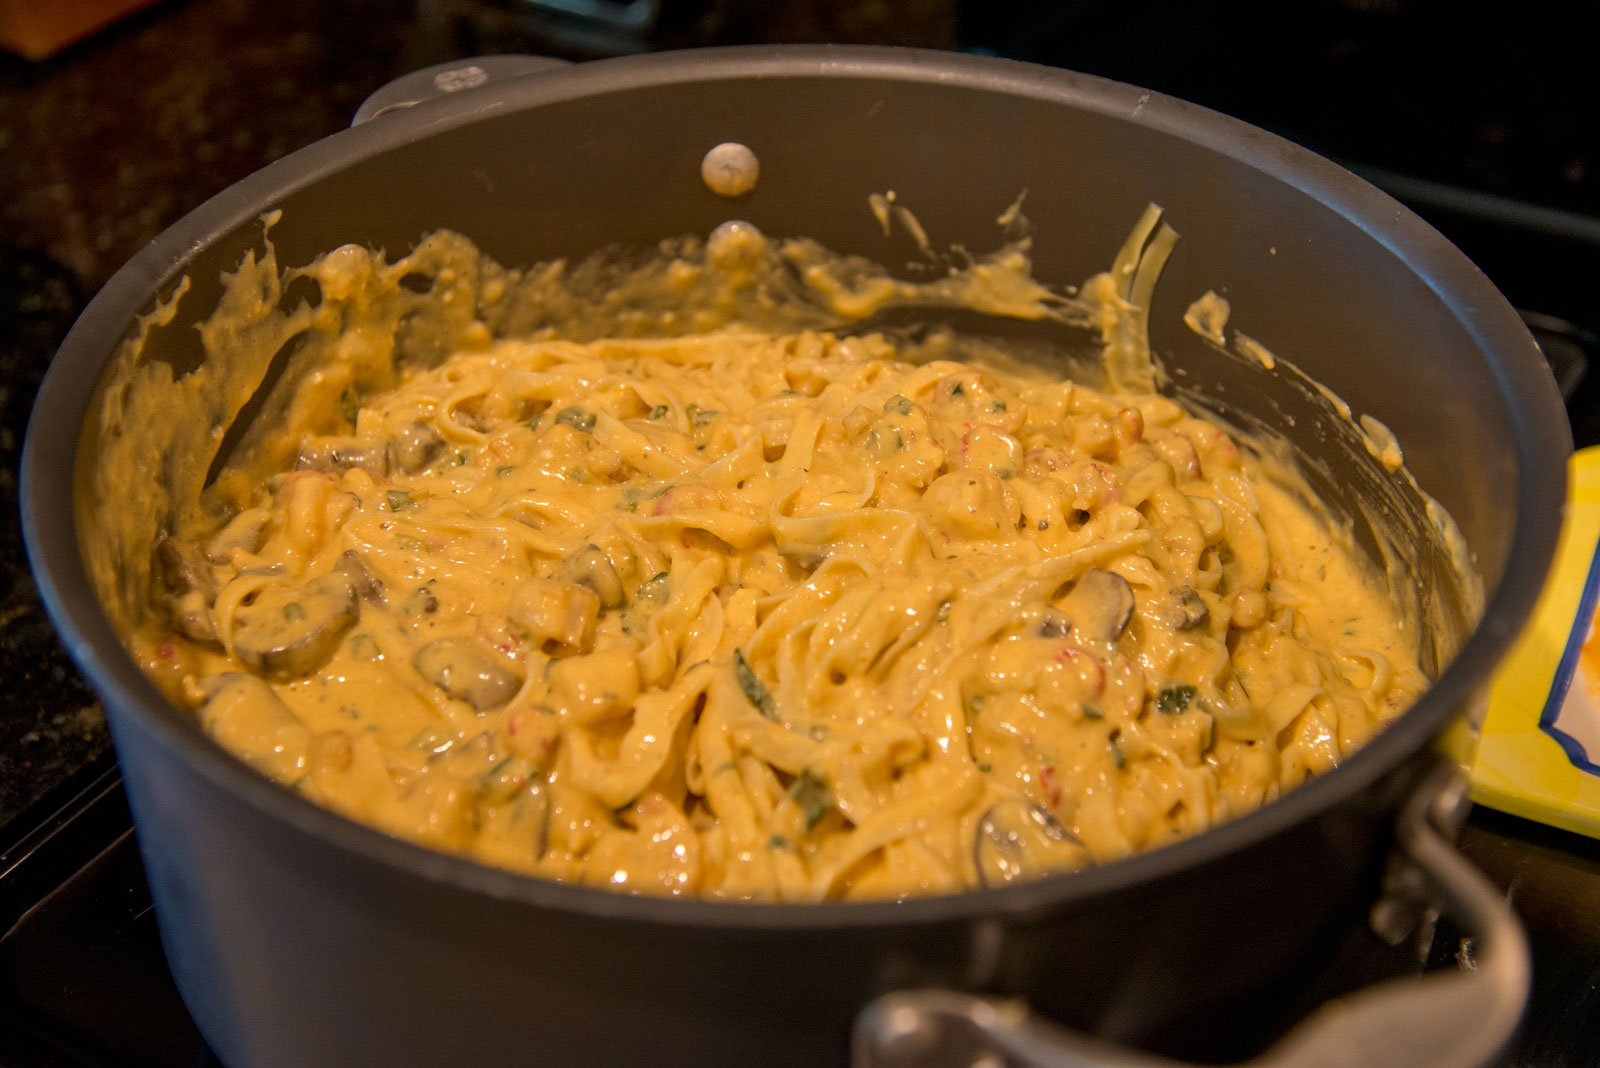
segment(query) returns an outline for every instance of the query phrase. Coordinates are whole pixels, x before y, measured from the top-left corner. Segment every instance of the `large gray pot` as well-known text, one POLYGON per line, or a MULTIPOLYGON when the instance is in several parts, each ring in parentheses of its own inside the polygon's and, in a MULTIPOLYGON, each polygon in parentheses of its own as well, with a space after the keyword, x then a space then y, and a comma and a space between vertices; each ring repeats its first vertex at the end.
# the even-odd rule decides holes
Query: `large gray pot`
MULTIPOLYGON (((154 241, 104 288, 66 341, 37 399, 23 466, 27 541, 51 615, 107 707, 173 972, 205 1036, 230 1068, 487 1064, 820 1065, 843 1062, 857 1011, 882 994, 911 986, 1023 996, 1041 1015, 1102 1037, 1175 1054, 1228 1058, 1252 1053, 1291 1025, 1318 973, 1384 896, 1386 863, 1481 931, 1484 967, 1468 978, 1436 978, 1379 996, 1277 1048, 1276 1061, 1464 1064, 1491 1054, 1517 1021, 1528 967, 1517 927, 1429 828, 1435 739, 1472 703, 1533 605, 1555 544, 1570 439, 1557 393, 1530 337, 1484 277, 1434 231, 1352 175, 1277 138, 1187 104, 1081 75, 967 56, 867 49, 772 48, 644 56, 544 71, 398 110, 304 149, 220 194, 154 241), (773 235, 810 235, 843 252, 889 254, 862 207, 868 194, 893 188, 940 241, 992 248, 995 215, 1023 189, 1038 233, 1036 275, 1071 282, 1105 267, 1146 202, 1161 203, 1183 236, 1154 301, 1152 339, 1186 392, 1210 397, 1235 419, 1277 426, 1309 454, 1320 490, 1350 509, 1387 478, 1353 436, 1292 380, 1210 348, 1178 323, 1184 304, 1210 287, 1231 297, 1239 326, 1393 429, 1418 480, 1457 520, 1485 584, 1486 612, 1475 630, 1415 494, 1388 500, 1384 522, 1417 545, 1401 578, 1422 590, 1445 665, 1430 693, 1342 768, 1256 813, 1191 840, 1097 870, 1001 890, 905 903, 775 907, 628 898, 500 873, 387 838, 316 808, 219 751, 142 677, 108 624, 80 551, 97 533, 76 519, 99 449, 87 416, 101 370, 139 315, 187 273, 195 286, 148 351, 179 363, 193 358, 192 324, 212 310, 219 275, 260 243, 262 212, 285 210, 273 236, 287 265, 349 241, 401 252, 434 227, 460 229, 505 263, 520 263, 710 229, 735 212, 773 235), (706 191, 697 172, 702 153, 726 139, 749 143, 762 159, 761 185, 735 207, 706 191)), ((1029 1043, 1036 1033, 980 1003, 931 995, 882 1004, 861 1025, 861 1063, 937 1062, 925 1038, 971 1065, 973 1042, 1029 1043)), ((1383 929, 1404 929, 1405 895, 1389 894, 1379 909, 1383 929)))

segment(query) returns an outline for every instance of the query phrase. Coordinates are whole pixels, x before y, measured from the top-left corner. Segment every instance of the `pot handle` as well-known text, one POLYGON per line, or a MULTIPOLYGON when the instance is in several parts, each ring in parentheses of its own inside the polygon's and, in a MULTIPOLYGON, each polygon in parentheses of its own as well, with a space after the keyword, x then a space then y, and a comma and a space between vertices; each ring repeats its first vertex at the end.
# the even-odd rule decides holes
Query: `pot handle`
MULTIPOLYGON (((1406 892, 1421 894, 1474 940, 1475 950, 1459 971, 1389 981, 1327 1003, 1273 1046, 1237 1068, 1482 1068, 1505 1048, 1520 1021, 1529 992, 1531 965, 1526 936, 1499 891, 1453 848, 1439 824, 1448 823, 1450 810, 1464 807, 1464 786, 1459 775, 1446 769, 1453 780, 1416 792, 1397 824, 1398 866, 1406 892)), ((858 1016, 852 1038, 852 1068, 977 1068, 1180 1068, 1179 1063, 1077 1035, 1031 1015, 1023 1002, 986 999, 949 990, 893 992, 874 1001, 858 1016)))
POLYGON ((383 114, 463 91, 528 75, 571 66, 569 61, 552 57, 507 54, 483 56, 441 63, 405 74, 381 87, 366 98, 354 115, 351 126, 361 125, 383 114))

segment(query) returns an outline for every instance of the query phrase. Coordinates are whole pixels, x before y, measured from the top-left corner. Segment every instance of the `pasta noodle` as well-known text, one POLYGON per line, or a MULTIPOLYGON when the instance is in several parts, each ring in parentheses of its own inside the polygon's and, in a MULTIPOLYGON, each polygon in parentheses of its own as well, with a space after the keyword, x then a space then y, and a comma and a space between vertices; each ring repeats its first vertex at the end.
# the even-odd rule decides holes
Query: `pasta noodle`
POLYGON ((242 758, 321 804, 396 835, 512 870, 628 891, 790 901, 953 892, 1108 861, 1207 829, 1329 769, 1413 700, 1425 684, 1403 625, 1338 540, 1226 432, 1154 392, 1106 392, 1022 366, 911 361, 883 337, 728 330, 668 339, 502 339, 461 353, 364 402, 345 434, 303 440, 299 469, 274 477, 222 531, 189 531, 172 552, 204 562, 208 633, 157 626, 141 647, 151 673, 178 680, 209 733, 242 758))

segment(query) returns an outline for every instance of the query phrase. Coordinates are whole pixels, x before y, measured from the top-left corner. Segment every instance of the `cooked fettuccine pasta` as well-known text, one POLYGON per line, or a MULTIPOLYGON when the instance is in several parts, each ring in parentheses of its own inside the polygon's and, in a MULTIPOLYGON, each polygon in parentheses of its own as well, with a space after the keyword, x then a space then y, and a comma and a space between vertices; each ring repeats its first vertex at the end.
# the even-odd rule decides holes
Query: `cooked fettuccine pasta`
POLYGON ((1156 394, 1112 395, 1027 368, 905 361, 885 338, 727 331, 667 340, 503 340, 457 355, 364 404, 347 436, 306 438, 297 470, 278 476, 220 530, 163 546, 169 570, 195 579, 174 596, 171 626, 143 644, 148 669, 184 693, 220 744, 317 802, 393 834, 508 869, 617 890, 785 901, 943 893, 1106 862, 1244 814, 1336 764, 1417 696, 1425 683, 1395 612, 1325 525, 1220 428, 1156 394))

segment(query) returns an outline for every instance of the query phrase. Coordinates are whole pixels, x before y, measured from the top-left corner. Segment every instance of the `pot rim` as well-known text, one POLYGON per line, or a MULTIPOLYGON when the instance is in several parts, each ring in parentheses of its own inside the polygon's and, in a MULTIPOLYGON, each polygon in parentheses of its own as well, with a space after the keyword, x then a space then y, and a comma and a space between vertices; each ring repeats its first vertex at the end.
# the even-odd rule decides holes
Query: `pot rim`
POLYGON ((532 907, 650 925, 767 929, 857 928, 1025 915, 1066 902, 1104 895, 1209 863, 1278 834, 1369 787, 1433 740, 1457 713, 1467 709, 1531 612, 1555 549, 1571 441, 1563 406, 1537 346, 1505 299, 1476 267, 1436 231, 1379 190, 1322 157, 1253 126, 1179 99, 1093 76, 991 57, 874 46, 740 46, 658 53, 583 63, 419 104, 305 146, 219 193, 166 230, 117 272, 81 315, 56 355, 33 408, 20 470, 24 538, 43 600, 68 650, 105 702, 118 730, 137 729, 197 774, 268 816, 373 863, 441 884, 532 907), (896 901, 763 904, 639 897, 506 872, 392 837, 328 811, 268 780, 211 742, 145 678, 116 636, 93 593, 79 550, 73 493, 59 492, 78 468, 77 440, 103 368, 135 319, 174 285, 194 253, 252 223, 291 194, 358 161, 500 113, 656 85, 744 79, 867 78, 946 85, 1078 108, 1179 137, 1300 188, 1360 228, 1425 280, 1486 354, 1501 391, 1514 400, 1511 419, 1520 479, 1514 493, 1517 523, 1502 577, 1487 599, 1482 619, 1451 662, 1420 700, 1331 773, 1316 777, 1266 806, 1188 838, 1099 867, 1012 886, 896 901))

